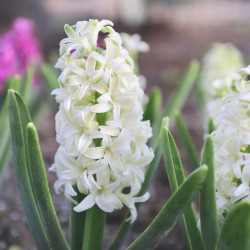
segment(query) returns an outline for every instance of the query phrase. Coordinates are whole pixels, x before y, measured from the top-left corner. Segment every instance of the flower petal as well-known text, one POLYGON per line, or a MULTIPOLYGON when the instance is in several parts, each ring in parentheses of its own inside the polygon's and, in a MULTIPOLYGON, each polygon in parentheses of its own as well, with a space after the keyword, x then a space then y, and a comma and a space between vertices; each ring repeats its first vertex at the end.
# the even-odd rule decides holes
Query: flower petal
POLYGON ((102 102, 104 103, 99 103, 94 105, 91 107, 91 111, 95 113, 104 113, 110 110, 111 106, 111 104, 107 102, 102 102))
POLYGON ((72 209, 76 212, 81 212, 86 210, 90 208, 95 205, 95 194, 89 194, 85 199, 72 209))

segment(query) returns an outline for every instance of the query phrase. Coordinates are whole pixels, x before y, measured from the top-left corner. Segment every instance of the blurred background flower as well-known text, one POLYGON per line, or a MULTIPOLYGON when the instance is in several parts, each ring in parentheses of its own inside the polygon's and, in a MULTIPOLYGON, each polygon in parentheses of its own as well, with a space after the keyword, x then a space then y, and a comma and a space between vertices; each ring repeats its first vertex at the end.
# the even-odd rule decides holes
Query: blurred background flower
POLYGON ((26 18, 18 17, 12 23, 11 28, 0 36, 0 91, 1 91, 5 83, 8 78, 18 74, 22 76, 26 73, 27 67, 32 64, 35 65, 41 63, 43 58, 41 49, 38 41, 34 33, 34 22, 26 18))

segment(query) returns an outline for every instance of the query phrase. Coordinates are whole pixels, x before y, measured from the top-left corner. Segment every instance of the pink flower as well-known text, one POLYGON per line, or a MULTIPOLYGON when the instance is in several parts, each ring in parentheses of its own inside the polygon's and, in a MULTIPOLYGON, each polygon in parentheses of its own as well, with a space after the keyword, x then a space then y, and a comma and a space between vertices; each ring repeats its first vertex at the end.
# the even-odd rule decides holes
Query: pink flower
POLYGON ((14 75, 16 66, 15 63, 17 59, 16 56, 15 50, 13 44, 9 41, 11 41, 11 37, 10 34, 7 33, 0 37, 0 82, 0 93, 2 89, 5 82, 7 78, 13 75, 14 75))
POLYGON ((22 76, 26 73, 27 68, 30 63, 34 64, 38 64, 42 62, 42 55, 39 43, 33 32, 34 27, 34 23, 30 20, 25 18, 16 18, 13 23, 10 30, 0 36, 0 89, 0 93, 2 89, 6 80, 15 74, 18 74, 22 76))

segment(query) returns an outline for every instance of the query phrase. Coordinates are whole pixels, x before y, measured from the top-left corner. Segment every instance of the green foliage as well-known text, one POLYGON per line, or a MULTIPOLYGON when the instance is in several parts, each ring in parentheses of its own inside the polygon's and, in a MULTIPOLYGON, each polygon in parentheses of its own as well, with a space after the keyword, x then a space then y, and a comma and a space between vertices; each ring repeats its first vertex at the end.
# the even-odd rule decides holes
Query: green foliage
MULTIPOLYGON (((178 188, 185 180, 184 172, 176 145, 172 136, 168 129, 163 129, 162 136, 162 144, 165 166, 167 173, 170 185, 172 191, 175 192, 178 188)), ((180 219, 180 223, 184 237, 190 249, 195 249, 200 250, 204 249, 202 240, 201 235, 197 227, 197 220, 195 212, 192 203, 184 210, 184 215, 180 219)))
POLYGON ((211 118, 209 119, 208 130, 208 134, 211 134, 214 130, 215 132, 215 127, 213 122, 213 118, 211 118))
POLYGON ((54 68, 49 64, 43 64, 42 68, 41 69, 42 74, 49 86, 50 86, 51 90, 53 90, 59 87, 58 80, 58 75, 56 73, 54 68))
POLYGON ((215 249, 216 243, 218 238, 219 230, 219 226, 218 222, 217 213, 215 193, 214 167, 214 153, 212 137, 208 136, 205 142, 202 155, 201 165, 206 164, 208 167, 208 172, 202 188, 200 194, 200 215, 202 235, 204 241, 205 249, 209 250, 211 249, 215 249))
POLYGON ((20 95, 25 99, 23 100, 27 103, 29 103, 30 97, 31 97, 32 81, 34 74, 34 70, 32 66, 28 67, 27 71, 22 81, 20 88, 20 95))
POLYGON ((47 178, 40 149, 38 137, 35 127, 32 123, 28 123, 26 127, 27 156, 29 163, 29 167, 31 179, 30 181, 40 214, 45 227, 46 231, 48 237, 52 248, 57 249, 65 250, 69 248, 66 241, 58 221, 54 208, 50 194, 49 187, 48 188, 47 178))
POLYGON ((248 201, 242 201, 235 205, 235 207, 230 211, 226 217, 223 225, 222 226, 219 238, 217 249, 220 250, 249 250, 250 248, 250 202, 248 201))
POLYGON ((157 138, 159 130, 159 121, 161 121, 161 116, 160 118, 162 103, 162 96, 161 92, 159 88, 156 87, 152 89, 148 95, 149 98, 147 103, 144 107, 143 121, 144 120, 149 120, 153 131, 153 138, 157 138))
POLYGON ((196 150, 190 135, 188 130, 182 118, 180 113, 177 113, 175 117, 176 123, 176 127, 178 132, 180 136, 180 138, 186 151, 192 170, 195 170, 198 166, 199 168, 199 158, 196 150))
POLYGON ((4 171, 8 163, 10 155, 10 149, 11 145, 10 140, 9 119, 8 115, 8 111, 7 94, 9 89, 13 89, 21 93, 21 94, 27 102, 28 101, 31 91, 31 82, 33 75, 33 67, 28 67, 27 72, 24 77, 24 79, 20 84, 20 78, 19 76, 15 76, 7 80, 3 90, 3 93, 1 94, 0 103, 1 110, 0 111, 0 139, 1 137, 0 146, 0 182, 1 182, 5 171, 4 171))
POLYGON ((38 249, 69 249, 56 217, 49 192, 44 166, 42 160, 38 139, 34 126, 31 122, 30 116, 23 100, 21 96, 13 90, 9 90, 8 99, 10 125, 11 131, 12 147, 16 176, 19 190, 26 215, 31 233, 38 249))
POLYGON ((203 182, 206 176, 207 171, 207 167, 203 166, 192 173, 170 198, 165 204, 153 221, 141 235, 130 245, 128 249, 131 250, 135 249, 138 250, 155 249, 162 240, 170 231, 176 224, 180 218, 185 209, 195 197, 203 182))
POLYGON ((164 110, 163 115, 172 118, 172 117, 177 111, 181 110, 182 107, 185 102, 190 91, 193 85, 196 81, 199 74, 200 66, 199 67, 199 62, 195 60, 193 60, 190 64, 183 77, 176 90, 173 94, 170 99, 167 103, 164 110))
POLYGON ((7 93, 8 89, 13 89, 17 91, 19 90, 20 86, 20 82, 19 77, 15 77, 11 79, 6 84, 6 85, 1 97, 2 104, 0 112, 0 139, 1 137, 0 144, 0 182, 1 182, 5 171, 4 171, 8 163, 10 154, 10 145, 11 147, 10 138, 9 121, 8 112, 7 93))
POLYGON ((18 187, 26 215, 31 233, 35 242, 39 249, 49 249, 50 247, 49 241, 45 231, 45 228, 42 222, 38 207, 36 203, 31 185, 28 171, 26 154, 25 147, 25 140, 26 126, 24 132, 23 128, 24 123, 28 124, 30 120, 27 110, 20 96, 12 90, 9 90, 8 99, 9 114, 11 134, 13 156, 18 187))

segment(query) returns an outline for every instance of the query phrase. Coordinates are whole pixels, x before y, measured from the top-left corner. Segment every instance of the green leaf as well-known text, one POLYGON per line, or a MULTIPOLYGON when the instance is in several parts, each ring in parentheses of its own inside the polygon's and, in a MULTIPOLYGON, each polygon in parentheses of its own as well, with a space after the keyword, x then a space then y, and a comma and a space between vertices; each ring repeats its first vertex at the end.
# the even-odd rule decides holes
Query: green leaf
MULTIPOLYGON (((203 243, 202 239, 201 234, 197 226, 197 219, 195 211, 192 203, 185 209, 184 216, 185 220, 187 229, 189 236, 192 248, 193 249, 201 250, 204 249, 203 243)), ((179 187, 185 180, 185 177, 182 165, 177 147, 174 140, 169 130, 168 133, 169 143, 169 147, 171 150, 171 154, 175 171, 177 182, 179 187)))
MULTIPOLYGON (((73 209, 74 206, 75 208, 75 204, 71 203, 70 220, 70 226, 69 224, 70 230, 69 228, 70 234, 69 233, 70 249, 73 250, 77 250, 82 249, 83 240, 84 230, 86 215, 86 211, 82 212, 75 212, 73 209)), ((80 193, 77 188, 76 186, 75 188, 74 188, 77 193, 77 196, 73 198, 79 203, 85 198, 85 195, 80 193)))
POLYGON ((104 228, 106 217, 106 213, 102 210, 96 205, 91 208, 87 210, 83 240, 83 245, 82 250, 101 250, 102 248, 103 236, 104 228))
POLYGON ((178 189, 178 184, 175 172, 175 168, 172 157, 172 154, 169 143, 169 130, 167 129, 163 129, 162 134, 162 148, 164 159, 165 166, 169 182, 171 190, 174 192, 178 189))
POLYGON ((4 83, 3 88, 0 94, 0 109, 1 109, 4 103, 7 98, 8 94, 8 90, 10 89, 9 85, 10 87, 11 78, 8 78, 4 83))
MULTIPOLYGON (((8 102, 7 95, 5 95, 5 99, 3 103, 2 108, 0 112, 0 122, 1 120, 0 127, 0 139, 1 137, 0 144, 0 184, 1 182, 3 177, 4 171, 7 165, 9 159, 10 151, 10 145, 11 147, 10 140, 9 120, 8 113, 8 102)), ((16 90, 18 90, 20 86, 20 82, 19 77, 14 77, 11 79, 9 79, 8 84, 8 88, 16 90)))
POLYGON ((56 72, 55 73, 55 69, 48 64, 43 64, 42 68, 41 70, 44 77, 49 86, 50 86, 51 90, 53 90, 59 87, 58 80, 58 76, 56 72))
POLYGON ((52 249, 64 250, 65 249, 70 249, 66 241, 58 221, 51 198, 46 175, 45 169, 40 149, 38 137, 35 127, 33 123, 28 123, 26 130, 27 152, 30 167, 31 179, 31 184, 34 194, 41 216, 52 249))
POLYGON ((15 170, 18 187, 26 215, 28 222, 29 228, 38 249, 50 249, 48 238, 45 231, 35 199, 33 193, 28 172, 26 155, 25 148, 25 139, 26 124, 25 126, 25 130, 23 130, 24 124, 29 122, 29 117, 27 113, 27 110, 20 96, 12 90, 9 90, 8 97, 9 116, 11 133, 12 148, 15 168, 15 170))
POLYGON ((140 250, 153 249, 157 247, 163 239, 177 223, 185 209, 195 197, 203 182, 205 178, 207 172, 207 168, 208 167, 204 166, 192 172, 186 180, 169 199, 158 214, 153 221, 141 235, 130 245, 128 249, 131 250, 135 249, 140 250))
MULTIPOLYGON (((154 158, 148 167, 145 175, 145 179, 143 183, 140 191, 137 195, 137 196, 141 196, 145 194, 148 190, 153 179, 155 173, 160 161, 162 153, 161 140, 161 132, 160 135, 158 138, 158 142, 156 148, 154 152, 154 158)), ((162 120, 161 129, 160 131, 164 130, 162 129, 167 129, 169 125, 169 119, 168 117, 164 117, 162 120)))
MULTIPOLYGON (((8 124, 8 108, 7 95, 5 96, 4 94, 3 99, 4 97, 2 107, 0 113, 0 122, 1 120, 0 127, 0 134, 6 128, 6 124, 8 124), (3 122, 4 120, 5 124, 3 124, 3 122)), ((8 90, 9 89, 19 90, 20 84, 20 78, 17 76, 16 76, 9 80, 8 86, 8 90)), ((2 138, 1 136, 0 138, 2 138)))
POLYGON ((51 107, 48 98, 49 95, 44 93, 41 88, 40 90, 39 88, 39 93, 35 93, 35 94, 30 102, 29 108, 31 117, 34 124, 39 127, 40 126, 43 119, 47 114, 50 110, 51 113, 51 107))
MULTIPOLYGON (((171 134, 168 129, 163 129, 162 136, 162 144, 164 160, 167 173, 171 189, 174 193, 180 185, 185 181, 185 177, 183 169, 179 155, 177 147, 171 134)), ((182 232, 184 233, 184 237, 187 241, 187 245, 191 244, 191 249, 195 249, 200 250, 204 249, 202 240, 201 235, 197 227, 197 220, 196 216, 195 211, 191 203, 185 210, 184 215, 184 219, 183 217, 179 220, 182 228, 182 232)))
MULTIPOLYGON (((148 95, 148 101, 144 108, 143 120, 149 120, 151 125, 152 128, 153 126, 153 130, 156 130, 156 126, 160 119, 159 120, 159 115, 161 111, 162 102, 162 98, 161 91, 159 88, 156 87, 152 89, 148 95)), ((155 131, 153 132, 157 132, 159 131, 155 131)), ((156 134, 154 133, 153 133, 154 135, 156 134)))
POLYGON ((27 104, 29 102, 31 95, 32 82, 34 74, 34 68, 31 66, 29 66, 22 82, 20 89, 20 93, 23 98, 27 104))
POLYGON ((211 249, 215 249, 216 244, 218 237, 219 231, 219 227, 217 213, 215 193, 214 167, 214 155, 213 142, 211 137, 207 136, 204 146, 202 155, 202 159, 201 164, 206 164, 208 167, 208 172, 202 188, 200 194, 200 215, 202 235, 204 241, 205 249, 209 250, 211 249))
POLYGON ((250 202, 248 201, 241 201, 228 213, 222 226, 219 238, 217 250, 249 250, 250 248, 250 202))
POLYGON ((184 213, 180 218, 180 220, 179 221, 182 234, 186 243, 187 249, 192 250, 192 248, 190 240, 188 231, 185 218, 184 213))
POLYGON ((215 131, 215 127, 213 122, 213 118, 211 118, 209 119, 208 130, 208 134, 210 134, 215 131))
POLYGON ((190 64, 186 72, 185 73, 183 78, 179 84, 176 90, 171 97, 169 101, 166 105, 164 111, 164 116, 167 116, 171 118, 177 111, 181 110, 182 107, 185 102, 188 95, 193 85, 197 79, 199 72, 200 67, 198 61, 194 60, 190 63, 190 64))
POLYGON ((185 148, 187 155, 188 158, 192 168, 192 170, 194 170, 199 167, 200 162, 199 159, 198 155, 192 140, 187 128, 182 118, 180 113, 177 113, 175 117, 177 130, 180 136, 180 138, 185 148))
POLYGON ((204 90, 202 80, 202 69, 201 69, 197 77, 197 79, 194 85, 193 91, 194 95, 195 103, 198 109, 197 110, 200 118, 203 119, 204 119, 205 102, 205 98, 206 99, 204 90))
POLYGON ((7 167, 9 161, 11 150, 10 151, 11 146, 10 139, 10 133, 8 130, 8 136, 6 141, 5 139, 5 144, 4 142, 2 146, 1 144, 0 161, 0 188, 2 183, 2 182, 6 167, 7 167))
MULTIPOLYGON (((160 140, 159 136, 157 145, 154 151, 154 156, 155 154, 153 161, 150 163, 148 167, 145 175, 145 179, 143 183, 140 191, 137 196, 141 196, 146 193, 152 181, 154 175, 161 159, 162 151, 160 140)), ((130 217, 130 213, 128 212, 118 230, 109 248, 109 250, 119 250, 122 246, 125 240, 127 235, 131 229, 133 225, 129 222, 126 220, 130 217)), ((162 119, 162 126, 161 130, 168 127, 169 125, 169 119, 170 118, 166 117, 162 119)), ((138 212, 140 207, 140 204, 136 204, 137 213, 138 212)))

